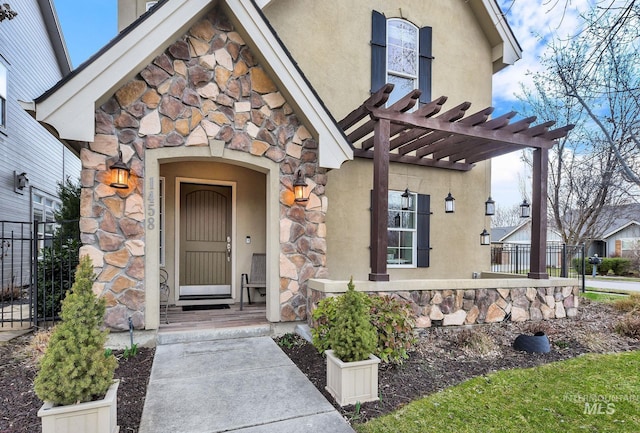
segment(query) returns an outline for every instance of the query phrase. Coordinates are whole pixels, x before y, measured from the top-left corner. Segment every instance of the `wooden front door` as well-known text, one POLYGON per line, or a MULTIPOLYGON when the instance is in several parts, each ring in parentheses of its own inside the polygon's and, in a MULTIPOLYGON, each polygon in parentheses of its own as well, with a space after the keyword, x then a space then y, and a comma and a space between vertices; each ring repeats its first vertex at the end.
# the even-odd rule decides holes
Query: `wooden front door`
POLYGON ((232 188, 228 186, 182 183, 180 187, 180 300, 231 298, 231 283, 232 197, 232 188))

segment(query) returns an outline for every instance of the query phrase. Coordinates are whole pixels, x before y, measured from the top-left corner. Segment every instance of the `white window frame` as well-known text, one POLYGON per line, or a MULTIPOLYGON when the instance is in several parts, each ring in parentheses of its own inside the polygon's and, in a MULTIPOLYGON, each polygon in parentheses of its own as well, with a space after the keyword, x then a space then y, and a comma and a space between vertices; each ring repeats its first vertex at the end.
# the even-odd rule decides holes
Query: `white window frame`
MULTIPOLYGON (((397 18, 389 18, 386 22, 386 55, 385 74, 387 83, 392 82, 388 79, 390 75, 405 79, 409 79, 413 81, 413 88, 414 90, 419 88, 420 75, 419 61, 420 45, 419 47, 420 37, 420 29, 408 20, 397 18), (389 58, 391 50, 390 35, 390 27, 397 22, 408 25, 415 29, 415 75, 400 71, 390 70, 389 65, 389 58)), ((406 92, 402 91, 398 89, 394 89, 389 98, 387 105, 391 105, 401 97, 405 96, 406 92), (396 95, 398 99, 395 98, 396 95)))
POLYGON ((50 246, 54 236, 57 225, 55 222, 55 212, 61 209, 61 202, 56 198, 44 193, 34 192, 32 200, 32 218, 35 222, 37 214, 39 216, 38 221, 46 224, 38 224, 37 230, 38 242, 38 251, 42 251, 42 248, 50 246))
POLYGON ((403 246, 395 247, 388 247, 387 252, 387 264, 388 268, 417 268, 417 233, 418 229, 417 208, 417 203, 418 197, 416 193, 410 192, 410 202, 409 209, 404 210, 399 206, 395 207, 393 203, 401 202, 401 196, 405 191, 391 191, 390 189, 389 194, 388 225, 387 232, 411 233, 411 261, 408 263, 402 263, 402 259, 399 254, 403 246), (413 224, 406 224, 414 227, 402 227, 405 217, 413 218, 413 224), (394 219, 400 216, 400 227, 396 227, 394 219), (394 220, 394 224, 390 223, 394 220), (393 257, 389 256, 393 253, 393 257))

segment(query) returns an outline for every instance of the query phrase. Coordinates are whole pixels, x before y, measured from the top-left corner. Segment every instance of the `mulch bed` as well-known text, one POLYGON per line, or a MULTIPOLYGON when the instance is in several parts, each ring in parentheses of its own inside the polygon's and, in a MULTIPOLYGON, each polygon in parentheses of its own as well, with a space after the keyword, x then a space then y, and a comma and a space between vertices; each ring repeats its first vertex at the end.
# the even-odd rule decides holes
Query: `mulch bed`
MULTIPOLYGON (((357 412, 354 406, 336 407, 350 422, 357 423, 388 413, 417 398, 433 393, 476 376, 503 369, 525 368, 574 357, 587 352, 601 353, 640 350, 640 340, 618 335, 614 330, 615 323, 624 315, 614 310, 610 305, 581 300, 580 312, 577 319, 564 319, 534 323, 506 323, 455 328, 433 328, 420 331, 420 338, 409 359, 399 366, 381 364, 379 372, 379 386, 381 401, 364 403, 357 412), (512 347, 513 340, 521 333, 531 334, 543 330, 551 339, 552 349, 549 354, 531 354, 515 351, 512 347), (468 344, 478 334, 484 337, 479 345, 468 344)), ((27 349, 30 337, 24 336, 0 347, 0 433, 37 433, 41 431, 37 412, 42 403, 33 393, 33 382, 36 372, 35 364, 27 349)), ((124 359, 121 352, 115 352, 120 360, 116 375, 121 381, 118 393, 118 421, 121 433, 136 433, 138 429, 155 349, 141 348, 135 357, 124 359)), ((311 344, 298 337, 287 336, 275 339, 293 361, 329 401, 334 402, 324 388, 326 384, 326 367, 324 359, 311 344)))
MULTIPOLYGON (((27 348, 31 336, 27 335, 0 346, 0 433, 41 433, 41 422, 36 413, 42 405, 42 401, 38 399, 33 390, 33 383, 36 373, 36 366, 27 348)), ((120 361, 114 376, 121 381, 118 390, 118 421, 121 433, 128 433, 137 432, 139 425, 155 349, 145 348, 139 348, 136 356, 124 359, 121 351, 113 351, 120 361)))
POLYGON ((576 319, 562 319, 533 323, 518 323, 510 322, 469 327, 430 328, 421 331, 418 343, 408 359, 401 365, 379 364, 379 385, 380 401, 364 403, 357 409, 352 405, 343 408, 335 404, 331 396, 324 388, 326 384, 326 361, 311 344, 299 337, 275 339, 281 347, 324 396, 352 423, 365 422, 370 419, 392 412, 411 401, 459 383, 473 377, 505 369, 526 368, 575 357, 585 353, 603 353, 640 350, 640 340, 622 336, 615 332, 614 327, 624 314, 616 311, 609 305, 581 299, 580 313, 576 319), (545 331, 551 342, 551 351, 546 354, 520 352, 512 348, 513 341, 520 333, 532 334, 538 331, 545 331), (485 337, 484 344, 474 346, 469 344, 473 336, 479 334, 485 337))

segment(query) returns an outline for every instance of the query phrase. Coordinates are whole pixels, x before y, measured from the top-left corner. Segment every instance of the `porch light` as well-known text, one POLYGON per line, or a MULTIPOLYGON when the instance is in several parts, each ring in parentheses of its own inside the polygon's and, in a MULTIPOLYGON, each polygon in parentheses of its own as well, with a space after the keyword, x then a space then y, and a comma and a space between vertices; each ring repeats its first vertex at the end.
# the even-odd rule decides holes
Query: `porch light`
POLYGON ((308 197, 305 197, 305 188, 308 186, 300 170, 297 171, 296 177, 293 184, 294 192, 295 202, 301 204, 306 204, 308 201, 308 197))
POLYGON ((401 195, 401 204, 402 210, 406 210, 410 209, 411 203, 411 194, 408 188, 406 188, 404 192, 401 195))
POLYGON ((490 245, 490 234, 485 228, 481 234, 480 235, 480 244, 483 245, 490 245))
POLYGON ((110 184, 111 187, 119 189, 124 189, 128 188, 129 177, 130 175, 130 170, 127 166, 122 159, 122 153, 123 152, 119 151, 119 156, 117 161, 111 166, 112 174, 112 181, 110 184))
POLYGON ((451 194, 450 191, 445 199, 445 213, 454 213, 455 211, 455 199, 451 194))
POLYGON ((495 213, 495 201, 493 201, 490 195, 485 203, 485 215, 488 216, 493 216, 495 213))
POLYGON ((28 177, 26 172, 23 172, 19 174, 16 174, 15 179, 15 187, 20 190, 23 190, 27 185, 29 181, 28 177))
POLYGON ((529 218, 530 216, 530 205, 525 198, 521 204, 520 205, 520 217, 523 218, 529 218))

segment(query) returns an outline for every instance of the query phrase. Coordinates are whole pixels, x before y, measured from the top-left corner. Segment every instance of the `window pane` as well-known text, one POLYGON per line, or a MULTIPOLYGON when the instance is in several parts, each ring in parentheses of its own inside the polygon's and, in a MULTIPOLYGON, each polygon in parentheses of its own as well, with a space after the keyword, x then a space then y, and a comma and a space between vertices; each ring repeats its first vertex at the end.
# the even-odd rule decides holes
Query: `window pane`
POLYGON ((389 20, 387 34, 388 32, 387 48, 388 46, 388 70, 416 76, 417 74, 417 51, 418 29, 406 21, 398 20, 389 20))
POLYGON ((387 106, 389 106, 396 102, 410 92, 416 88, 417 80, 415 79, 397 76, 396 75, 388 74, 387 77, 387 83, 391 83, 395 86, 393 90, 388 99, 387 106))

